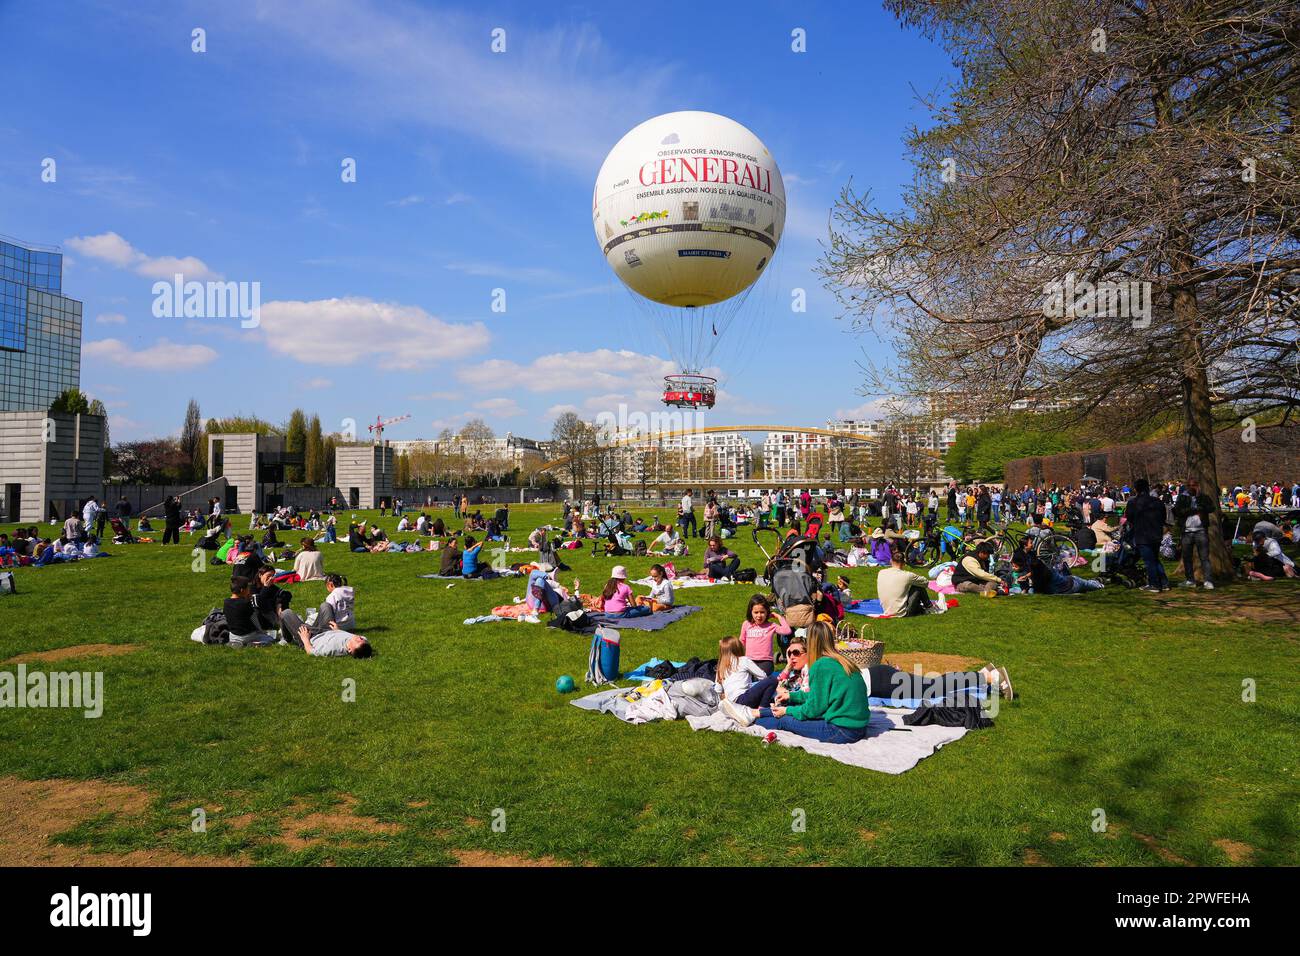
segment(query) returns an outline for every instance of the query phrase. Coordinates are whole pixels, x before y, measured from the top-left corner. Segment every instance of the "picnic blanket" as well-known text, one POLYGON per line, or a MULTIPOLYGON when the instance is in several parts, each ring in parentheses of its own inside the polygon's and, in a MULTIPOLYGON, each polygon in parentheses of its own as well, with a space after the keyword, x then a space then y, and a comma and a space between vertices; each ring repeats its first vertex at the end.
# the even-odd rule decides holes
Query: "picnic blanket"
POLYGON ((689 615, 702 610, 701 606, 679 605, 666 610, 655 612, 649 615, 638 617, 613 617, 595 612, 591 616, 596 623, 623 629, 635 629, 645 631, 656 631, 661 630, 689 615))
MULTIPOLYGON (((653 668, 665 662, 664 660, 653 656, 651 659, 634 670, 623 675, 623 678, 629 680, 642 680, 649 679, 649 671, 653 668)), ((671 661, 674 667, 683 667, 685 662, 681 662, 671 661)))
MULTIPOLYGON (((853 602, 845 608, 846 612, 877 618, 888 618, 893 616, 884 613, 882 603, 877 599, 862 599, 853 602)), ((956 607, 958 603, 957 599, 947 600, 941 596, 939 600, 945 600, 943 611, 956 607)), ((930 587, 934 590, 934 585, 931 581, 930 587)), ((954 588, 951 593, 956 593, 954 588)))
MULTIPOLYGON (((967 728, 932 725, 905 727, 903 718, 914 711, 910 709, 885 709, 872 706, 867 738, 852 744, 827 744, 784 731, 772 731, 773 742, 831 758, 851 766, 897 775, 907 771, 942 747, 963 737, 967 728)), ((614 688, 600 691, 570 702, 574 707, 600 713, 610 713, 626 723, 643 723, 655 717, 638 716, 635 704, 628 701, 629 688, 614 688)), ((687 715, 683 717, 693 730, 737 731, 765 739, 770 732, 756 725, 743 728, 719 710, 709 714, 687 715)), ((660 689, 647 699, 663 695, 660 689)))
MULTIPOLYGON (((724 582, 720 580, 712 580, 706 577, 677 577, 671 579, 674 590, 685 588, 706 587, 733 583, 735 582, 724 582)), ((649 576, 632 582, 632 583, 648 587, 652 586, 656 583, 649 576)))
POLYGON ((769 731, 757 725, 742 728, 720 711, 705 717, 686 716, 686 720, 693 730, 737 731, 761 738, 773 734, 773 742, 830 758, 848 765, 895 775, 906 772, 942 747, 965 736, 967 728, 932 725, 904 727, 903 718, 913 711, 897 709, 889 710, 872 707, 867 738, 851 744, 828 744, 784 731, 769 731))

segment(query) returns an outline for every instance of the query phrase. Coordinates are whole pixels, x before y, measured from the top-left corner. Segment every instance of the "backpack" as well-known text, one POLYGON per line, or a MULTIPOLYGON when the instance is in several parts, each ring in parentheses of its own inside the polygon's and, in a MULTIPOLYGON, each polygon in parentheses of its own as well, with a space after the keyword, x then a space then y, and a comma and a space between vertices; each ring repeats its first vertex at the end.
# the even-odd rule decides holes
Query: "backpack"
POLYGON ((757 577, 757 571, 753 568, 748 568, 737 571, 733 578, 736 583, 752 583, 756 581, 757 577))
POLYGON ((647 556, 648 548, 646 542, 639 539, 635 541, 633 548, 633 556, 642 557, 647 556))
POLYGON ((584 608, 580 598, 571 597, 560 602, 553 610, 553 616, 547 625, 572 632, 590 633, 595 630, 596 625, 584 608))
POLYGON ((229 628, 223 610, 219 609, 212 609, 202 623, 204 629, 202 643, 212 645, 229 643, 229 628))

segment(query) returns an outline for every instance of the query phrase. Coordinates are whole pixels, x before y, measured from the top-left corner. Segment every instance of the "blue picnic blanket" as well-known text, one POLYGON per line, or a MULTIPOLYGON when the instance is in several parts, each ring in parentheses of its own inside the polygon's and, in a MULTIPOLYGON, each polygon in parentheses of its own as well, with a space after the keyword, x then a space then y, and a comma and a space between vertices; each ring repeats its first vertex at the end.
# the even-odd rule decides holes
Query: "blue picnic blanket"
POLYGON ((679 620, 703 609, 698 606, 683 605, 639 617, 612 617, 599 613, 591 615, 593 622, 618 629, 635 629, 645 631, 658 631, 679 620))

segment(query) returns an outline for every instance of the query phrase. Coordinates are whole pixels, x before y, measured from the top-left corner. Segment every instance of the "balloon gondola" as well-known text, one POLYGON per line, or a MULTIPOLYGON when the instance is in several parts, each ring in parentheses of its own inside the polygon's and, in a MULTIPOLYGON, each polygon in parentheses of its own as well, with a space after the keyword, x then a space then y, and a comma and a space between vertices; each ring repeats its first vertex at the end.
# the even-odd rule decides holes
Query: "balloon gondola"
POLYGON ((716 400, 716 378, 694 373, 684 372, 664 377, 663 404, 683 408, 712 408, 716 400))
POLYGON ((593 226, 604 258, 666 347, 674 366, 684 371, 665 379, 663 403, 691 408, 714 407, 717 380, 700 374, 710 363, 758 278, 771 263, 784 230, 786 207, 785 187, 775 160, 755 133, 728 117, 698 110, 656 116, 632 129, 611 149, 598 174, 592 201, 593 226))

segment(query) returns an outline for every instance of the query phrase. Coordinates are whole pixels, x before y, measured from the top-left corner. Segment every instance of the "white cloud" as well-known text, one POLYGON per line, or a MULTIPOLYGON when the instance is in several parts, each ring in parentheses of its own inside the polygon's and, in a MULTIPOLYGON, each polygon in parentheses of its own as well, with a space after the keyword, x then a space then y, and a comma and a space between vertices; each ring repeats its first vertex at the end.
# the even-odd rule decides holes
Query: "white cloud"
POLYGON ((223 278, 220 274, 212 270, 201 260, 195 257, 178 257, 172 256, 152 257, 135 248, 125 238, 111 231, 94 236, 74 237, 66 240, 66 245, 81 255, 102 261, 120 269, 129 269, 142 276, 154 279, 172 279, 175 274, 180 273, 188 280, 203 281, 223 278))
POLYGON ((847 408, 836 408, 835 413, 835 418, 849 420, 882 420, 888 416, 891 404, 897 400, 891 396, 885 396, 870 400, 855 407, 847 408))
POLYGON ((421 195, 412 194, 397 200, 391 200, 385 204, 391 207, 402 208, 413 205, 417 205, 426 203, 427 199, 421 195))
POLYGON ((361 296, 310 301, 273 301, 262 305, 260 331, 267 345, 275 352, 303 362, 328 365, 376 364, 383 369, 425 369, 469 356, 486 349, 491 337, 483 323, 451 323, 431 315, 418 306, 376 301, 361 296))
POLYGON ((456 375, 461 381, 475 386, 492 387, 507 384, 534 392, 625 393, 656 387, 664 375, 673 373, 676 369, 674 362, 626 350, 599 349, 594 351, 557 353, 540 356, 526 365, 503 359, 491 359, 459 370, 456 375))
POLYGON ((461 192, 453 192, 445 201, 445 205, 455 205, 472 201, 472 197, 468 194, 461 192))
POLYGON ((83 347, 83 365, 87 359, 126 368, 167 371, 172 371, 192 368, 207 364, 220 357, 215 350, 205 345, 173 343, 163 337, 153 345, 136 351, 120 340, 111 338, 86 343, 83 347))
POLYGON ((589 178, 613 142, 626 131, 626 105, 634 102, 646 117, 665 102, 679 69, 656 50, 632 58, 607 46, 595 26, 568 21, 547 31, 520 26, 507 32, 507 54, 495 56, 489 49, 487 29, 477 11, 467 14, 404 3, 366 3, 347 0, 257 4, 253 30, 281 56, 299 54, 317 66, 310 75, 334 80, 307 91, 288 90, 300 102, 312 95, 323 109, 338 110, 341 103, 364 104, 365 114, 380 121, 453 131, 484 141, 539 165, 558 163, 589 178))
POLYGON ((322 389, 331 387, 334 383, 331 379, 324 377, 314 377, 303 383, 302 387, 306 389, 322 389))
POLYGON ((121 313, 116 312, 100 313, 94 321, 101 324, 125 324, 127 320, 125 316, 121 313))
POLYGON ((447 401, 458 400, 463 397, 456 392, 446 391, 434 391, 425 393, 415 394, 408 396, 408 400, 415 401, 447 401))
POLYGON ((494 416, 507 418, 521 415, 524 410, 513 398, 499 397, 485 400, 475 403, 474 408, 494 416))

